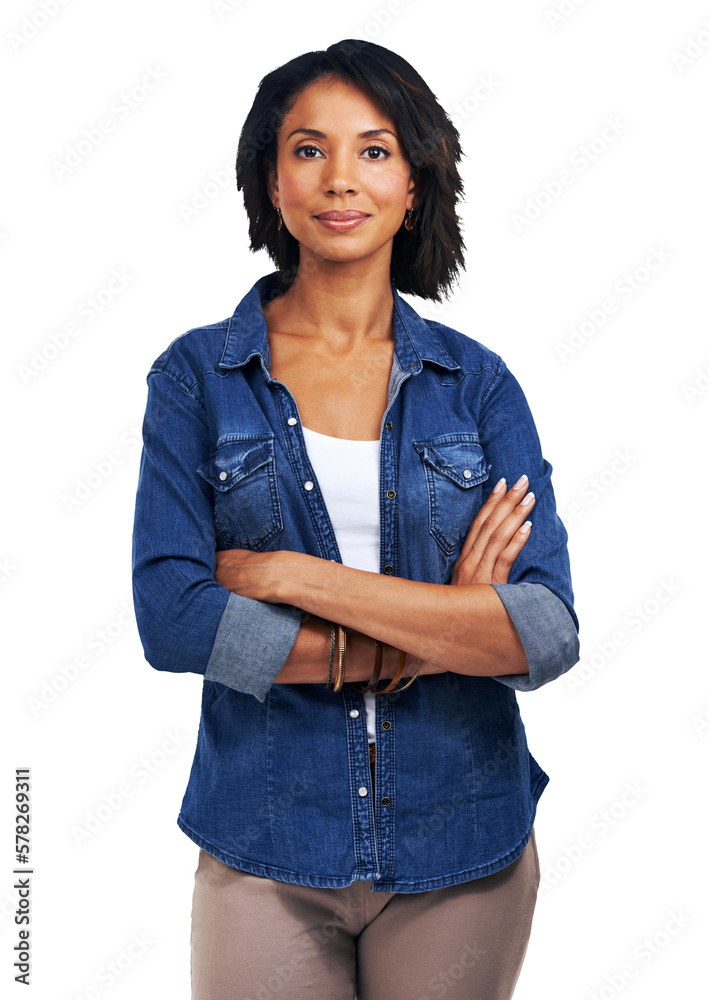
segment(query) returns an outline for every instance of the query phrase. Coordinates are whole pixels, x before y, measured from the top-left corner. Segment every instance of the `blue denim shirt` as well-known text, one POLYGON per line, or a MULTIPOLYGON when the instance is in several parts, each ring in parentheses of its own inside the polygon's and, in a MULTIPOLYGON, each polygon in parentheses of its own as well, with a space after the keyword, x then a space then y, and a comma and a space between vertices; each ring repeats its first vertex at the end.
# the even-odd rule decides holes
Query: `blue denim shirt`
POLYGON ((310 886, 343 887, 355 880, 371 880, 374 891, 417 892, 490 875, 518 858, 530 837, 538 800, 549 779, 528 750, 515 692, 538 689, 578 662, 579 650, 565 529, 556 511, 550 464, 543 458, 535 425, 521 387, 500 357, 480 343, 436 321, 425 319, 393 289, 395 346, 380 444, 381 573, 446 585, 472 519, 500 476, 512 484, 525 472, 536 497, 531 535, 513 565, 508 584, 493 585, 518 631, 530 673, 487 677, 450 672, 421 676, 401 694, 377 696, 376 807, 372 797, 364 698, 347 682, 337 694, 318 684, 273 684, 294 642, 305 613, 293 606, 261 602, 230 593, 214 580, 215 550, 236 547, 259 551, 286 549, 341 561, 330 519, 306 450, 297 405, 286 385, 272 378, 263 305, 278 287, 275 271, 259 279, 227 320, 190 330, 174 340, 150 368, 133 538, 134 606, 145 657, 155 669, 203 674, 200 724, 190 777, 177 823, 195 843, 227 865, 269 878, 310 886))

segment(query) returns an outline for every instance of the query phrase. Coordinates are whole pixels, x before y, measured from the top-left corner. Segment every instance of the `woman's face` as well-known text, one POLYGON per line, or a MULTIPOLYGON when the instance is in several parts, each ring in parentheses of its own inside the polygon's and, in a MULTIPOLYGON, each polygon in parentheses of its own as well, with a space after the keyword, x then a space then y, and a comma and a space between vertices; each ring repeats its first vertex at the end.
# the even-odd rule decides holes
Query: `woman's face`
POLYGON ((417 187, 398 141, 396 126, 382 113, 366 94, 336 78, 322 78, 309 85, 300 94, 283 122, 279 133, 277 167, 269 169, 268 190, 275 208, 281 208, 284 225, 301 246, 301 263, 305 249, 322 258, 334 261, 356 261, 379 251, 391 254, 391 240, 402 224, 406 210, 416 205, 417 187), (323 217, 333 213, 360 213, 340 220, 323 217))

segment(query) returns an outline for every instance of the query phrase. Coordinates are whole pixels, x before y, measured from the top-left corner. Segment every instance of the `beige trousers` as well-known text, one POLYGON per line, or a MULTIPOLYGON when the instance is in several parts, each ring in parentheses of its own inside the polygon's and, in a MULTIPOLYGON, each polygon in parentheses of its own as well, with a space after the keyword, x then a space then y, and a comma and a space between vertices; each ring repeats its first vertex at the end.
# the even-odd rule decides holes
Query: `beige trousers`
POLYGON ((192 1000, 417 1000, 508 1000, 512 997, 527 948, 541 875, 534 831, 524 851, 511 865, 489 876, 443 888, 416 893, 370 892, 371 882, 355 882, 343 888, 306 887, 257 876, 227 866, 200 849, 193 896, 191 942, 192 1000))

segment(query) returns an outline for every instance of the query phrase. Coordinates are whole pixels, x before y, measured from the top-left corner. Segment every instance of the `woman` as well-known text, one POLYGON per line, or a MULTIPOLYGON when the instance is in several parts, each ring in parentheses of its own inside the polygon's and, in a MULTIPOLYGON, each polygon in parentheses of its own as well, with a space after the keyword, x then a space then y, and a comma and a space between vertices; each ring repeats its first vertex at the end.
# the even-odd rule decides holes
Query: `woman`
POLYGON ((192 996, 198 1000, 307 997, 406 1000, 437 996, 494 1000, 511 997, 526 950, 540 875, 532 821, 548 777, 528 751, 514 691, 535 689, 565 672, 579 657, 565 530, 556 512, 550 475, 523 392, 501 358, 475 339, 422 317, 399 296, 402 291, 439 301, 464 259, 455 205, 461 190, 458 134, 421 77, 399 55, 372 43, 347 40, 295 59, 264 77, 241 134, 236 168, 250 223, 251 249, 266 248, 278 269, 257 281, 228 320, 191 330, 171 343, 150 370, 134 537, 134 595, 138 625, 147 660, 156 668, 203 674, 202 710, 195 758, 177 824, 200 848, 192 912, 192 996))

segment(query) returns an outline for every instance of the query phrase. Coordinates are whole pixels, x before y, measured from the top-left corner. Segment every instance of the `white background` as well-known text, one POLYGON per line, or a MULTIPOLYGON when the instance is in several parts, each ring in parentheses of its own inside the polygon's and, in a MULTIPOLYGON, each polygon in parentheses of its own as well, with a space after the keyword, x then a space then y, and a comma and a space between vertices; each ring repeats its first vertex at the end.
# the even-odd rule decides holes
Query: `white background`
POLYGON ((582 661, 569 675, 519 699, 531 751, 551 777, 535 820, 543 877, 530 945, 514 998, 556 1000, 706 996, 707 774, 709 703, 705 648, 706 471, 709 356, 707 309, 709 6, 695 0, 471 3, 427 0, 285 3, 144 0, 44 2, 2 5, 2 192, 0 260, 4 282, 2 336, 3 471, 0 591, 4 687, 0 846, 0 980, 4 996, 27 995, 14 981, 13 768, 32 767, 32 982, 37 999, 189 997, 189 917, 198 849, 175 825, 197 735, 201 678, 156 672, 145 662, 131 613, 131 536, 148 368, 172 339, 192 327, 224 319, 271 262, 247 249, 246 218, 231 170, 240 129, 262 75, 296 55, 348 37, 367 37, 399 52, 419 70, 462 132, 467 268, 455 298, 443 308, 412 299, 423 315, 442 320, 500 353, 525 389, 553 475, 558 508, 567 525, 576 604, 581 623, 582 661), (106 117, 114 128, 61 176, 56 166, 106 117), (106 294, 114 270, 124 276, 121 291, 106 294), (572 182, 547 195, 563 169, 572 182), (99 294, 105 306, 92 316, 87 300, 99 294), (121 95, 134 91, 128 113, 121 95))

